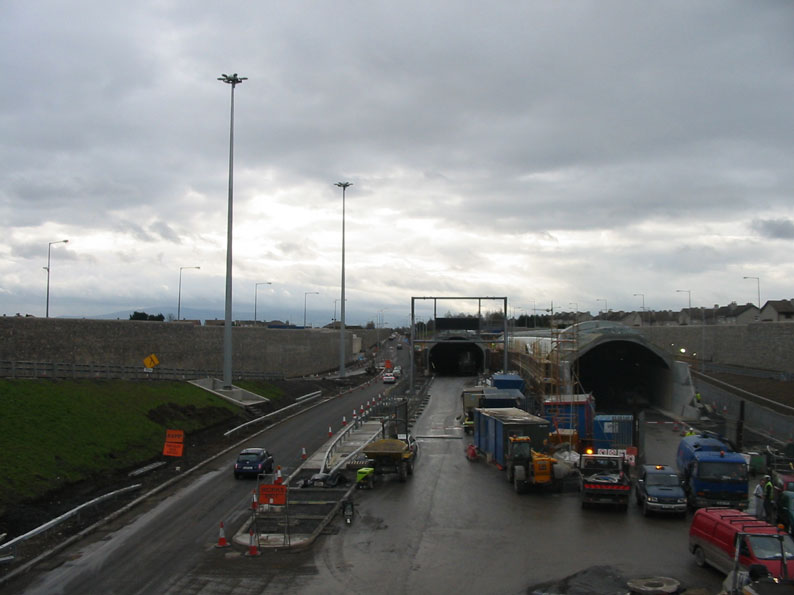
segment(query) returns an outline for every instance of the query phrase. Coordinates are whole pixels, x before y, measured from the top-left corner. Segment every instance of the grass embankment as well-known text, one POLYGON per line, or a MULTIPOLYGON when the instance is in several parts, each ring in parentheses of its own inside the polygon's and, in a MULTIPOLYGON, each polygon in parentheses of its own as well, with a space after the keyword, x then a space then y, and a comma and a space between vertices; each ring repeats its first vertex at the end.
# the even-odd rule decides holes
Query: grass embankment
MULTIPOLYGON (((88 479, 95 475, 131 467, 162 454, 166 429, 182 429, 187 434, 232 418, 240 412, 237 407, 188 383, 172 382, 0 380, 0 515, 8 504, 29 501, 69 483, 88 479)), ((277 399, 282 391, 264 383, 252 383, 248 389, 277 399)))

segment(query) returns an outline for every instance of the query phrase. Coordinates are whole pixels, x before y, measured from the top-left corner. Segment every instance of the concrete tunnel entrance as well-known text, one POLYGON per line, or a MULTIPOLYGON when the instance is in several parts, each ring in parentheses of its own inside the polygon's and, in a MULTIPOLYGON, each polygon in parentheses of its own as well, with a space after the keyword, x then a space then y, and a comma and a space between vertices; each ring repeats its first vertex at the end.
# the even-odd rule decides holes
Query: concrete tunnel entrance
POLYGON ((436 343, 429 351, 428 362, 431 371, 439 375, 450 376, 472 376, 484 371, 485 354, 482 348, 477 344, 462 338, 452 337, 442 342, 436 343))
POLYGON ((591 392, 595 399, 597 411, 608 413, 632 413, 652 405, 665 408, 669 407, 669 397, 672 385, 672 371, 666 361, 647 347, 637 342, 611 339, 601 342, 580 355, 574 365, 582 392, 591 392))

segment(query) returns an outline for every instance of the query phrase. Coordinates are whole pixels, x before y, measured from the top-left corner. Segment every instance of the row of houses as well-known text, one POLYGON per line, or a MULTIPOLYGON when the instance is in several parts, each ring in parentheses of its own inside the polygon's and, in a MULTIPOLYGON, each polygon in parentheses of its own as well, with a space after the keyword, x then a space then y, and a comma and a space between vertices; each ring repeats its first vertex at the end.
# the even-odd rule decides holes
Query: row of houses
POLYGON ((794 299, 790 300, 768 300, 761 309, 751 303, 741 305, 733 302, 725 306, 716 304, 712 307, 685 308, 680 311, 665 310, 657 311, 650 310, 630 312, 616 311, 602 312, 595 316, 585 313, 559 313, 554 317, 563 324, 571 324, 588 320, 607 320, 620 323, 627 326, 660 326, 748 324, 758 322, 794 322, 794 299))

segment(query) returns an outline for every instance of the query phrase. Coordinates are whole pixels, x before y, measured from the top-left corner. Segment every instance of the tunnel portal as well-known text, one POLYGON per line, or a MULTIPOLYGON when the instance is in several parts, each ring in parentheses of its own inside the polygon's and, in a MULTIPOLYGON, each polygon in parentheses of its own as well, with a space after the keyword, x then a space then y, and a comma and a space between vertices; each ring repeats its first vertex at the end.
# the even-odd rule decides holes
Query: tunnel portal
POLYGON ((472 376, 484 371, 485 354, 482 348, 477 343, 458 337, 452 337, 444 341, 436 343, 429 351, 429 365, 431 370, 438 375, 453 376, 472 376))
POLYGON ((667 404, 672 382, 672 371, 664 359, 642 344, 632 341, 610 339, 599 343, 588 350, 575 361, 574 371, 578 377, 582 392, 590 392, 594 396, 597 410, 606 413, 632 413, 649 405, 662 406, 667 404))

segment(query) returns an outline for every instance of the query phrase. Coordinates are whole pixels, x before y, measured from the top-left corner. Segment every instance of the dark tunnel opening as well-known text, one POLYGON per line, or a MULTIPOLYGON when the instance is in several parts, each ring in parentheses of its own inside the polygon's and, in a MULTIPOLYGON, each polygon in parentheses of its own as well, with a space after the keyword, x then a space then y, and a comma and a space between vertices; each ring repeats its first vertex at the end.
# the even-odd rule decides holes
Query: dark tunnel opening
POLYGON ((450 376, 470 376, 475 375, 484 370, 484 352, 477 344, 461 339, 453 339, 447 342, 438 343, 429 351, 429 364, 431 371, 439 375, 450 376))
POLYGON ((671 371, 665 361, 646 347, 630 341, 607 341, 588 351, 578 359, 575 368, 583 392, 591 392, 594 396, 597 410, 607 413, 633 413, 650 405, 660 406, 664 405, 671 385, 671 371))

